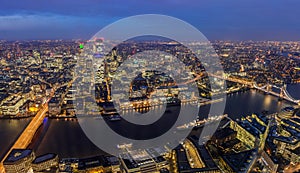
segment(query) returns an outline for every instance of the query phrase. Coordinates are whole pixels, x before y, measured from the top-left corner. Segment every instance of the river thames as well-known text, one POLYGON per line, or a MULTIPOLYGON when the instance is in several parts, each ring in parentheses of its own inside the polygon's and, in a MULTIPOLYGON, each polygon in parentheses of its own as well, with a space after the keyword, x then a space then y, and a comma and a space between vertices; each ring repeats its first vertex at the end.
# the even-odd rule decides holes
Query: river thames
MULTIPOLYGON (((34 142, 30 147, 34 149, 37 155, 41 155, 47 153, 56 153, 61 157, 85 157, 103 154, 105 153, 96 147, 85 135, 77 121, 74 119, 70 120, 58 119, 45 119, 43 124, 40 128, 34 142)), ((240 92, 227 95, 226 107, 224 113, 229 115, 232 119, 236 119, 258 112, 267 111, 270 113, 279 112, 282 108, 293 104, 286 101, 278 101, 278 98, 273 96, 262 93, 255 90, 247 90, 249 91, 240 92)), ((0 120, 0 136, 1 140, 0 145, 0 156, 2 157, 6 150, 11 146, 13 142, 28 123, 30 119, 15 120, 0 120)), ((300 99, 300 84, 296 85, 291 85, 287 88, 290 94, 296 99, 300 99)), ((207 115, 210 107, 208 106, 202 106, 200 109, 200 115, 207 115)))

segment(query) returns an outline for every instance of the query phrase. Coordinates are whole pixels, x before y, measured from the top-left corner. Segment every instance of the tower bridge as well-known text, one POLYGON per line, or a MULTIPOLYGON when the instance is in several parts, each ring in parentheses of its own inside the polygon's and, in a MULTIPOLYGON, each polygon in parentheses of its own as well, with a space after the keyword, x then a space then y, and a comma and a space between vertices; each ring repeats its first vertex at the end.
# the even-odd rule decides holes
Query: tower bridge
POLYGON ((263 86, 259 87, 256 83, 253 84, 254 88, 255 88, 269 94, 279 97, 280 99, 284 99, 293 103, 300 105, 300 100, 294 99, 288 92, 286 88, 286 84, 285 84, 281 87, 279 87, 275 85, 267 84, 263 86), (278 93, 272 90, 272 88, 276 88, 280 90, 280 92, 278 93))
POLYGON ((279 98, 279 99, 283 99, 299 105, 300 105, 300 101, 298 98, 298 100, 292 97, 288 92, 286 88, 286 84, 285 84, 281 87, 275 86, 277 85, 267 84, 263 86, 258 86, 255 81, 251 81, 243 79, 240 79, 228 76, 220 76, 212 74, 208 74, 212 77, 213 77, 233 82, 238 83, 249 86, 249 87, 254 88, 258 90, 262 91, 268 94, 270 94, 279 98), (276 88, 280 90, 280 92, 278 93, 272 90, 272 88, 276 88))

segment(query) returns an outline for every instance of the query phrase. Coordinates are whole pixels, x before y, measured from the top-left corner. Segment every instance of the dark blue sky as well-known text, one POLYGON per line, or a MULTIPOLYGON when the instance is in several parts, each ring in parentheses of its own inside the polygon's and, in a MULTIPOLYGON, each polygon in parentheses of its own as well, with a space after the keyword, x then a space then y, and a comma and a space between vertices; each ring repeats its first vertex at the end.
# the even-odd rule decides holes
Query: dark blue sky
POLYGON ((196 27, 210 40, 300 40, 300 0, 118 0, 18 0, 2 0, 0 6, 0 39, 7 39, 11 40, 22 39, 62 39, 79 38, 88 39, 104 26, 119 19, 133 15, 153 13, 169 15, 186 21, 196 27))

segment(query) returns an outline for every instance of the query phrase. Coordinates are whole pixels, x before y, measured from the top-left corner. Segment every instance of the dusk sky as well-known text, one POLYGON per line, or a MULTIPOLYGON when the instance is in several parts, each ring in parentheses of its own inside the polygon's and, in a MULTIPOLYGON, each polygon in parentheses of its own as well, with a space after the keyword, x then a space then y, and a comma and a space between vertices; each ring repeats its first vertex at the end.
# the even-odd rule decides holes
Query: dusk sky
POLYGON ((88 39, 105 26, 122 18, 140 14, 161 14, 173 16, 183 20, 191 24, 197 28, 210 40, 300 40, 300 0, 180 0, 112 0, 2 0, 0 7, 0 39, 14 40, 31 39, 78 39, 76 38, 88 39))

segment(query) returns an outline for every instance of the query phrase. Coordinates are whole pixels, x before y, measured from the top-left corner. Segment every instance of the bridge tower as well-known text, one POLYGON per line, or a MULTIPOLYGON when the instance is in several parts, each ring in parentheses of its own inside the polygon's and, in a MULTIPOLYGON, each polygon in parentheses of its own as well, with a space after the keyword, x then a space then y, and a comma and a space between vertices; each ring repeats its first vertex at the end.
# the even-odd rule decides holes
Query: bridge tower
POLYGON ((267 94, 269 94, 272 88, 272 85, 268 83, 266 89, 267 90, 267 94))
POLYGON ((280 89, 280 93, 279 98, 282 99, 284 95, 284 91, 286 88, 286 84, 284 84, 280 89))

